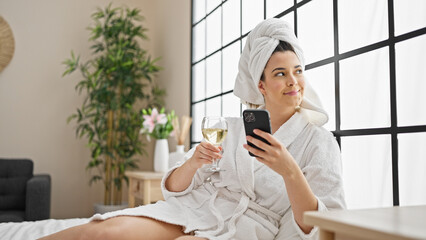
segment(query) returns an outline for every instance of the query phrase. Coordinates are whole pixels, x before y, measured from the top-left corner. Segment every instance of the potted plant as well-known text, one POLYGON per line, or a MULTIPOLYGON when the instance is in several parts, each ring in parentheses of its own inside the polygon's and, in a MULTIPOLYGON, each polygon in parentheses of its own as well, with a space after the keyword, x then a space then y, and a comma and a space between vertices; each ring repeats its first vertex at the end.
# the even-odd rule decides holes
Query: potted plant
POLYGON ((162 98, 166 92, 157 87, 152 77, 161 68, 155 64, 158 59, 152 60, 145 50, 140 47, 139 41, 147 38, 145 33, 147 29, 140 25, 142 18, 138 9, 121 8, 111 8, 111 4, 103 10, 99 9, 91 16, 95 24, 89 28, 91 35, 89 40, 92 44, 92 55, 91 59, 83 63, 71 51, 71 58, 63 61, 67 68, 63 75, 67 75, 79 69, 83 77, 76 86, 76 91, 80 92, 85 91, 87 95, 81 107, 68 118, 68 122, 74 118, 77 123, 76 133, 79 138, 86 137, 91 151, 91 159, 87 166, 92 174, 90 182, 102 181, 104 185, 104 205, 118 205, 122 203, 122 186, 124 182, 129 183, 124 173, 126 169, 137 168, 135 156, 145 153, 139 134, 142 118, 140 114, 142 108, 158 107, 163 105, 162 98))

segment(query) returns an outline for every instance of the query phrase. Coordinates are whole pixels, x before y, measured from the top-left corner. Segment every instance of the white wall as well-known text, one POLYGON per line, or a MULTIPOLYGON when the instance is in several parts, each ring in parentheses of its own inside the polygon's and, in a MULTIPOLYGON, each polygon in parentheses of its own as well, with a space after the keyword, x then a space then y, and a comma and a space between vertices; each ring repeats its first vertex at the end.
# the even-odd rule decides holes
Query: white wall
MULTIPOLYGON (((93 213, 92 204, 103 199, 102 184, 88 186, 89 174, 84 170, 90 158, 89 151, 86 147, 86 140, 75 138, 75 123, 66 124, 66 118, 81 105, 83 98, 75 92, 74 87, 80 77, 77 73, 62 79, 64 68, 61 62, 69 57, 71 49, 85 60, 90 53, 88 40, 89 32, 86 28, 91 22, 90 16, 98 6, 103 8, 111 1, 99 0, 86 1, 82 0, 67 1, 45 0, 32 1, 16 0, 1 0, 0 5, 0 14, 11 26, 15 39, 15 53, 11 62, 0 75, 0 158, 31 158, 35 165, 35 173, 49 173, 52 178, 52 199, 51 218, 90 217, 93 213)), ((143 0, 113 1, 114 6, 124 5, 140 8, 146 19, 145 23, 148 28, 149 41, 142 44, 155 57, 161 56, 162 60, 158 63, 165 69, 156 76, 161 86, 165 87, 168 93, 166 100, 167 108, 176 110, 178 115, 189 114, 190 29, 190 1, 160 0, 155 1, 143 0)), ((152 170, 152 142, 147 149, 151 156, 141 158, 140 165, 142 169, 152 170)), ((171 150, 174 150, 174 140, 170 139, 171 150)))

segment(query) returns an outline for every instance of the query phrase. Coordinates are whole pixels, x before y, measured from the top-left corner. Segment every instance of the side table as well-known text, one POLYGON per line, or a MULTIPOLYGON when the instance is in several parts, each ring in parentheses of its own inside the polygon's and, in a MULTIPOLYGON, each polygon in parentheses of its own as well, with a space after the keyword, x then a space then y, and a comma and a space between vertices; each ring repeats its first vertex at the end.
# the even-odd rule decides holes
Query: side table
POLYGON ((320 212, 310 211, 304 213, 304 223, 310 225, 315 225, 319 227, 320 240, 339 240, 337 239, 352 240, 370 239, 379 240, 409 240, 426 239, 426 205, 421 205, 417 206, 410 206, 392 207, 365 209, 347 210, 337 210, 320 212))
POLYGON ((164 174, 160 172, 138 171, 126 171, 125 174, 129 179, 129 195, 128 199, 129 207, 135 207, 135 198, 143 199, 143 204, 149 204, 152 202, 164 199, 162 195, 161 188, 161 181, 164 174))

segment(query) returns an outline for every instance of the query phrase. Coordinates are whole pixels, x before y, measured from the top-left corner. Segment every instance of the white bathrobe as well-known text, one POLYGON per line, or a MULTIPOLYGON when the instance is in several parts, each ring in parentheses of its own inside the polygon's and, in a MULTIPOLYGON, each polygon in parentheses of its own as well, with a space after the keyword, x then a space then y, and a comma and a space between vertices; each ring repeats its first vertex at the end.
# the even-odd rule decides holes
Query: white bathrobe
MULTIPOLYGON (((101 220, 120 215, 145 216, 166 222, 183 226, 186 233, 193 233, 197 236, 213 239, 313 239, 317 238, 316 227, 308 234, 304 234, 295 222, 286 190, 283 178, 268 167, 249 155, 243 147, 245 140, 243 121, 241 118, 227 118, 228 124, 228 134, 223 146, 223 157, 219 163, 220 167, 225 170, 215 174, 203 172, 205 167, 198 170, 189 187, 181 192, 170 192, 165 187, 165 181, 176 167, 171 169, 164 177, 162 183, 162 188, 165 201, 160 201, 154 204, 93 216, 91 220, 101 220), (207 177, 211 177, 211 184, 205 181, 207 177)), ((288 149, 303 172, 313 192, 318 200, 318 211, 324 211, 330 209, 340 209, 345 207, 344 196, 342 185, 340 152, 337 144, 331 133, 322 128, 309 123, 302 113, 296 113, 275 132, 274 136, 288 149)), ((194 148, 186 156, 186 160, 192 156, 194 148)))

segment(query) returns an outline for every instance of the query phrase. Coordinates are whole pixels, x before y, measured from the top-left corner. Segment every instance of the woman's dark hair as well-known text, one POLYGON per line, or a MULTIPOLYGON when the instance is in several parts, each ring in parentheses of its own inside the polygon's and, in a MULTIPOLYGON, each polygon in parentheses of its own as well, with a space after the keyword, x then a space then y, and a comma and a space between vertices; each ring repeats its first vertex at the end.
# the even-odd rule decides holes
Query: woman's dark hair
MULTIPOLYGON (((281 41, 280 39, 279 43, 272 53, 271 55, 271 57, 274 53, 279 52, 291 51, 295 53, 295 51, 292 45, 285 41, 281 41)), ((264 81, 264 74, 263 71, 260 80, 263 81, 264 81)))

